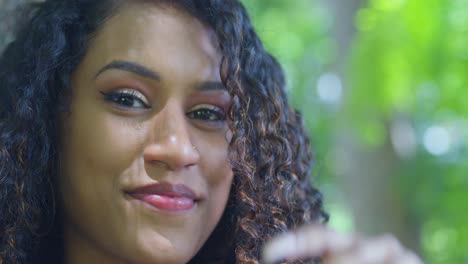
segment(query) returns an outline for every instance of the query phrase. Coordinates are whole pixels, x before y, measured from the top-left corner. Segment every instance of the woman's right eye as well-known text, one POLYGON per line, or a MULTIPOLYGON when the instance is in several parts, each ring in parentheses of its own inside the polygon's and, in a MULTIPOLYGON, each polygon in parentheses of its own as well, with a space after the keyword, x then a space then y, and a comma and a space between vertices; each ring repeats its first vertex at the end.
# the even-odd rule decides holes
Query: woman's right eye
POLYGON ((146 109, 150 108, 150 104, 144 95, 138 91, 133 89, 120 89, 115 91, 107 92, 101 92, 103 95, 105 100, 114 103, 120 107, 127 108, 146 109))

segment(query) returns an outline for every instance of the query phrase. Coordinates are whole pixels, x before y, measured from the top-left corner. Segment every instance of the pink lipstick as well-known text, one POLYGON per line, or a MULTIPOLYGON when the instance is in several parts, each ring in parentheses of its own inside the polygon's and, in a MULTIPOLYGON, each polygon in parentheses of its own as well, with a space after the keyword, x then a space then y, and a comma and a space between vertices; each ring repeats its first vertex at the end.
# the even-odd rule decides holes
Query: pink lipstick
POLYGON ((172 184, 163 182, 161 183, 153 184, 137 188, 127 193, 134 198, 146 203, 158 209, 165 211, 185 211, 193 208, 197 199, 195 193, 191 189, 186 186, 182 184, 172 184))

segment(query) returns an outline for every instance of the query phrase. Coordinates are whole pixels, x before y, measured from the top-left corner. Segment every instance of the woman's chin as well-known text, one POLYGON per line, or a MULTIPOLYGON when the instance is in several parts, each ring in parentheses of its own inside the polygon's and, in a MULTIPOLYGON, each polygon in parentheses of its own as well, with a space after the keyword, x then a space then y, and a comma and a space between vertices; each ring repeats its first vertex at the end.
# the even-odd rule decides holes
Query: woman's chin
POLYGON ((176 264, 187 263, 193 256, 193 252, 197 252, 195 248, 193 248, 193 244, 187 239, 184 240, 182 236, 179 238, 173 238, 169 239, 160 235, 148 234, 145 236, 140 238, 136 245, 135 251, 130 254, 133 257, 138 257, 133 261, 129 261, 132 263, 143 263, 154 264, 152 263, 176 264))

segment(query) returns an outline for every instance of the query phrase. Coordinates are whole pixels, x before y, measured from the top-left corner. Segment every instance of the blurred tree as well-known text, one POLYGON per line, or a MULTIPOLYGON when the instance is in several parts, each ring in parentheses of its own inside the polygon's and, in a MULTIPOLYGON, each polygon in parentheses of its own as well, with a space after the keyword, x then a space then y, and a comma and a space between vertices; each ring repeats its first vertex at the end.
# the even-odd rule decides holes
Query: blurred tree
POLYGON ((399 192, 414 218, 420 221, 422 247, 428 263, 468 263, 468 234, 466 225, 468 214, 463 208, 468 193, 467 162, 467 127, 468 105, 465 101, 468 82, 468 52, 466 48, 468 41, 468 0, 395 1, 383 0, 372 0, 356 14, 356 22, 359 32, 355 40, 347 74, 353 91, 349 95, 343 114, 345 120, 352 120, 351 135, 369 152, 384 148, 390 142, 393 149, 399 160, 397 170, 392 168, 399 192))
POLYGON ((13 13, 23 4, 28 2, 32 2, 34 1, 22 0, 0 0, 0 52, 6 44, 12 40, 13 35, 12 35, 14 28, 16 17, 13 13))

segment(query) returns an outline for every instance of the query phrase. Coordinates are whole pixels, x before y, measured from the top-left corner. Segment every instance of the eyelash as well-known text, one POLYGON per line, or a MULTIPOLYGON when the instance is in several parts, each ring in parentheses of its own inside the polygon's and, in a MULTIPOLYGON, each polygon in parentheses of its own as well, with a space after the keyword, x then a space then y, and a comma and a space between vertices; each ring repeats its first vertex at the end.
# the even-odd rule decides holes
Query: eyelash
MULTIPOLYGON (((117 91, 105 92, 101 92, 105 100, 118 105, 120 107, 125 108, 142 109, 146 109, 150 108, 150 104, 144 101, 147 101, 141 93, 133 89, 122 89, 117 91), (141 106, 134 106, 134 102, 138 102, 141 106)), ((220 108, 216 106, 208 104, 199 104, 195 108, 187 113, 187 116, 192 119, 197 119, 211 123, 223 123, 226 119, 226 115, 224 111, 220 108)))
POLYGON ((146 109, 150 108, 149 103, 145 102, 146 100, 142 94, 135 90, 131 89, 122 89, 122 90, 107 92, 100 92, 104 96, 104 100, 114 103, 120 106, 120 107, 127 108, 146 109), (135 103, 139 103, 139 106, 134 106, 135 103))
POLYGON ((212 123, 221 123, 225 121, 226 119, 225 112, 218 107, 212 105, 203 104, 199 105, 198 105, 196 109, 192 110, 186 114, 188 117, 194 119, 200 119, 200 120, 212 123))

